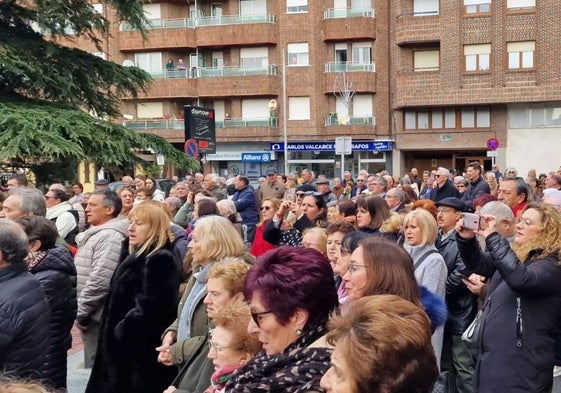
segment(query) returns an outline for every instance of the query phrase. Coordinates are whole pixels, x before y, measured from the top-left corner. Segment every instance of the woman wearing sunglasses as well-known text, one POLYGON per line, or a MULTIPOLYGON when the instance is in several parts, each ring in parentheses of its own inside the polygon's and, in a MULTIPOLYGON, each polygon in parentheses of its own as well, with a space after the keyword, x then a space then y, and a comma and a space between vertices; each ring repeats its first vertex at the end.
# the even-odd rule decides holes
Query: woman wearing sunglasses
POLYGON ((263 351, 238 370, 226 385, 226 392, 303 392, 320 390, 319 380, 329 367, 330 351, 322 339, 326 332, 326 325, 330 312, 337 306, 337 298, 333 278, 333 272, 328 261, 315 250, 284 246, 264 254, 249 271, 244 290, 246 300, 250 301, 252 317, 247 330, 256 335, 263 346, 263 351))
POLYGON ((250 254, 257 257, 274 248, 275 248, 275 245, 268 242, 263 238, 263 231, 267 224, 274 216, 280 207, 281 201, 276 198, 265 198, 261 203, 260 210, 261 208, 261 221, 257 225, 255 236, 250 250, 250 254))

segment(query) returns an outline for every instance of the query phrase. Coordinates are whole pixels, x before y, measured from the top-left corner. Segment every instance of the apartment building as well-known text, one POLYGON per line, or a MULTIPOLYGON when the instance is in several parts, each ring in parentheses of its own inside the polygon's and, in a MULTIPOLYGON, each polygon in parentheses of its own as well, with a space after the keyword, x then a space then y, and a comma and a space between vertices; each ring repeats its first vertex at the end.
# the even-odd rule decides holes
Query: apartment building
MULTIPOLYGON (((182 109, 186 104, 214 108, 217 128, 217 151, 202 158, 207 169, 224 175, 244 173, 255 179, 272 166, 282 172, 307 167, 331 177, 340 173, 342 156, 335 154, 335 137, 352 137, 352 152, 344 157, 344 167, 356 174, 362 167, 372 172, 384 169, 401 174, 408 168, 430 169, 441 166, 463 169, 468 161, 477 160, 489 168, 492 161, 540 171, 557 167, 561 162, 557 150, 561 137, 561 70, 555 54, 561 53, 561 8, 556 0, 201 0, 148 2, 143 7, 150 21, 148 40, 125 24, 112 24, 111 35, 101 56, 121 64, 141 67, 152 75, 155 81, 139 101, 124 100, 122 110, 124 124, 141 132, 152 132, 163 136, 182 150, 185 139, 182 109), (500 140, 500 147, 490 154, 487 143, 491 137, 500 140)), ((95 5, 109 20, 116 20, 112 10, 95 5)))

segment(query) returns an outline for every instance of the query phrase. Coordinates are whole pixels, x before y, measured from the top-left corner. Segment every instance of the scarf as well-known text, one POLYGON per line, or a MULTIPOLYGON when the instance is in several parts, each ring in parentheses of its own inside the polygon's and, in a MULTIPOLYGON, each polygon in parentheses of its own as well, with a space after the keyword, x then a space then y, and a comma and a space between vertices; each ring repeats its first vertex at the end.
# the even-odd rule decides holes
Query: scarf
POLYGON ((304 334, 286 348, 282 354, 268 355, 262 352, 236 371, 226 384, 225 392, 230 393, 251 393, 268 392, 299 393, 311 390, 321 390, 319 384, 321 378, 330 366, 330 357, 332 350, 327 348, 308 347, 315 341, 326 333, 326 329, 323 325, 304 334))
POLYGON ((225 386, 228 381, 231 377, 234 372, 241 366, 238 365, 233 365, 229 366, 224 366, 218 370, 214 372, 211 376, 211 386, 204 393, 215 393, 221 391, 225 386))
POLYGON ((29 270, 30 270, 34 267, 40 263, 47 253, 46 251, 33 251, 28 253, 27 257, 25 259, 25 263, 26 261, 29 270))
POLYGON ((198 305, 206 295, 207 290, 206 283, 206 279, 208 272, 213 265, 213 263, 209 263, 200 270, 200 271, 194 274, 195 283, 186 299, 180 314, 177 335, 177 342, 190 339, 191 329, 191 323, 195 310, 198 305))

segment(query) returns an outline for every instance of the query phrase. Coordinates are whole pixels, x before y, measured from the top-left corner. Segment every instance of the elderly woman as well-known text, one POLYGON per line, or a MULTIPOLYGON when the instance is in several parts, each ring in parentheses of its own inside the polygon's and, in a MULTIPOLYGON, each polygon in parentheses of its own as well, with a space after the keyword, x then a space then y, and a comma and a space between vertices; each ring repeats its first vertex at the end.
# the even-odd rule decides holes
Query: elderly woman
POLYGON ((233 201, 229 199, 223 199, 216 203, 220 215, 230 220, 230 221, 238 231, 242 240, 243 238, 242 217, 237 211, 236 207, 233 201))
POLYGON ((86 389, 87 393, 104 392, 108 393, 157 392, 164 389, 175 374, 174 370, 157 363, 154 349, 158 344, 161 333, 174 317, 180 278, 178 263, 172 251, 171 243, 173 236, 170 229, 169 216, 160 202, 146 201, 132 209, 129 215, 128 239, 124 241, 120 262, 113 276, 102 319, 98 347, 91 375, 86 389))
POLYGON ((329 323, 330 330, 327 336, 327 341, 335 346, 331 360, 332 366, 322 378, 321 387, 328 393, 370 393, 374 392, 395 393, 430 393, 438 375, 435 356, 431 346, 430 337, 431 333, 430 322, 422 308, 395 295, 366 296, 351 304, 343 316, 333 316, 329 323))
MULTIPOLYGON (((208 317, 213 323, 216 317, 223 309, 243 300, 243 287, 249 266, 242 258, 235 258, 227 257, 216 263, 209 270, 206 283, 207 291, 204 300, 208 317)), ((206 389, 210 383, 211 376, 216 370, 210 358, 209 345, 212 341, 207 333, 203 336, 194 337, 184 344, 184 348, 189 348, 193 355, 183 364, 173 384, 166 389, 165 393, 178 392, 176 393, 200 392, 206 389)), ((247 332, 247 325, 250 319, 246 319, 244 328, 247 332)), ((257 351, 256 349, 247 360, 253 356, 257 351)), ((258 341, 253 338, 253 342, 258 341)))
POLYGON ((515 237, 512 243, 496 232, 497 220, 492 216, 483 216, 487 225, 478 231, 472 231, 463 227, 463 219, 456 225, 458 249, 466 266, 475 273, 490 278, 483 309, 479 345, 480 355, 477 367, 475 389, 481 393, 501 391, 516 392, 550 392, 552 388, 554 359, 554 339, 561 316, 561 266, 559 262, 561 255, 561 214, 552 207, 537 203, 529 203, 522 212, 515 237), (484 237, 487 251, 483 254, 474 235, 478 234, 484 237))
POLYGON ((313 227, 305 230, 302 235, 302 239, 301 246, 303 247, 315 249, 319 252, 324 256, 326 256, 327 235, 325 228, 313 227))
POLYGON ((193 354, 192 338, 201 336, 206 337, 208 333, 208 318, 204 301, 207 294, 207 276, 210 270, 217 261, 227 257, 240 257, 244 252, 244 246, 243 241, 229 220, 223 217, 215 215, 202 217, 198 220, 192 233, 192 239, 189 244, 190 255, 192 260, 194 274, 190 277, 177 309, 177 318, 166 330, 162 340, 162 345, 156 349, 159 351, 158 361, 170 366, 184 364, 190 361, 193 354))
POLYGON ((37 216, 25 216, 16 221, 24 230, 29 240, 29 253, 26 259, 27 265, 29 270, 39 282, 46 295, 51 311, 49 323, 49 336, 45 338, 48 342, 48 350, 40 376, 50 386, 56 389, 66 389, 67 383, 67 352, 72 342, 71 331, 76 315, 77 308, 76 277, 76 268, 71 253, 64 247, 57 247, 56 242, 58 235, 57 228, 53 222, 43 217, 37 216))
POLYGON ((333 283, 333 273, 328 261, 315 250, 289 247, 285 246, 269 252, 261 257, 249 272, 244 291, 246 299, 250 301, 253 316, 248 327, 249 332, 256 335, 263 344, 263 351, 236 372, 226 385, 226 392, 304 392, 320 389, 319 382, 321 375, 329 368, 329 357, 331 352, 321 340, 326 332, 326 325, 330 312, 337 306, 337 297, 333 283))
POLYGON ((119 215, 120 218, 128 218, 128 214, 133 208, 136 195, 135 194, 135 190, 131 189, 121 188, 117 192, 121 199, 122 203, 122 207, 121 211, 119 215))

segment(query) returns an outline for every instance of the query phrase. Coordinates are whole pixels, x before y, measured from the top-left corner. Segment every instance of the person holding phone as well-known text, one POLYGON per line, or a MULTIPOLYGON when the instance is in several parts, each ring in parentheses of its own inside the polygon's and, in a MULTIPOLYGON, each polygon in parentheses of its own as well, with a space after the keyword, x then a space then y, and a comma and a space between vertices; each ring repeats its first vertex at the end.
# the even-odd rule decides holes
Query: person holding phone
POLYGON ((539 203, 530 203, 522 212, 512 244, 496 230, 498 222, 496 216, 484 215, 485 224, 478 230, 474 231, 464 227, 462 218, 456 224, 456 239, 461 256, 469 270, 486 277, 491 277, 483 310, 479 345, 480 351, 474 387, 480 393, 502 391, 515 392, 550 392, 553 384, 554 346, 555 335, 561 315, 561 263, 561 214, 552 207, 539 203), (482 251, 475 237, 476 233, 485 238, 486 252, 482 251))

